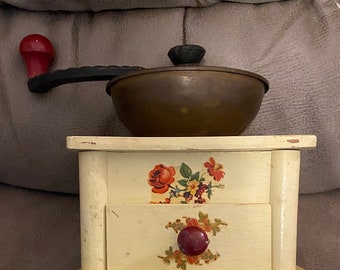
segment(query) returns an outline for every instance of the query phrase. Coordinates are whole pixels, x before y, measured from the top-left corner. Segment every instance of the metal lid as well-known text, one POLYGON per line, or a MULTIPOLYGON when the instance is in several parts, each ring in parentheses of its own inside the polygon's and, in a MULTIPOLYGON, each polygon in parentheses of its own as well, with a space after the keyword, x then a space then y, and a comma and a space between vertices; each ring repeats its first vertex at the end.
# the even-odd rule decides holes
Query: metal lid
POLYGON ((206 51, 202 46, 198 45, 184 44, 186 45, 182 45, 176 46, 170 49, 168 53, 168 56, 175 66, 167 67, 152 68, 148 69, 142 69, 137 71, 133 71, 114 78, 107 83, 106 91, 110 96, 110 89, 112 85, 121 80, 140 75, 151 74, 176 71, 177 72, 184 72, 188 71, 201 72, 207 71, 212 72, 218 72, 241 75, 255 78, 263 82, 265 86, 265 94, 269 88, 269 84, 267 80, 263 77, 255 73, 244 70, 225 67, 209 66, 202 66, 198 65, 204 57, 206 51))

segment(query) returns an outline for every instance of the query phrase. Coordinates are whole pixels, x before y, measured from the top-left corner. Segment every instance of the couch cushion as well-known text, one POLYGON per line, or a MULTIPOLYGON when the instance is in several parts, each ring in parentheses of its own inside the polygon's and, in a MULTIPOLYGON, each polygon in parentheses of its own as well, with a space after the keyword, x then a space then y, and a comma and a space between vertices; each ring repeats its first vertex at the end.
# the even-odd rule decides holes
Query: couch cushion
POLYGON ((100 1, 96 0, 84 1, 77 1, 73 0, 69 1, 65 0, 56 0, 52 1, 48 0, 32 0, 28 1, 22 0, 2 0, 0 3, 7 4, 12 6, 29 10, 35 10, 44 11, 50 10, 57 11, 55 10, 70 11, 90 11, 115 10, 121 10, 143 8, 161 8, 184 7, 204 7, 213 5, 220 2, 226 1, 254 4, 258 4, 279 1, 283 0, 211 0, 138 0, 104 0, 100 1))
POLYGON ((71 269, 76 270, 80 268, 80 232, 79 209, 79 197, 75 195, 69 195, 29 190, 4 185, 0 183, 0 214, 2 218, 0 220, 0 231, 1 235, 0 240, 0 270, 6 270, 15 269, 36 270, 40 269, 59 270, 71 269))

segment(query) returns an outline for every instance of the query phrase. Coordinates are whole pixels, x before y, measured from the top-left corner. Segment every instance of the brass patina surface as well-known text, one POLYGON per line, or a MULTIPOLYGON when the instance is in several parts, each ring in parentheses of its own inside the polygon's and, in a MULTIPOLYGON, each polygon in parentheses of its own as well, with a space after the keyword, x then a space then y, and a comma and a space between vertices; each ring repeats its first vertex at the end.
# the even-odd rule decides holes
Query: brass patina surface
POLYGON ((107 86, 107 91, 111 96, 116 111, 123 124, 136 136, 205 136, 238 135, 247 127, 257 114, 260 108, 263 97, 269 87, 267 80, 257 74, 242 70, 219 67, 195 66, 178 65, 173 67, 156 68, 133 72, 117 77, 109 82, 107 86))

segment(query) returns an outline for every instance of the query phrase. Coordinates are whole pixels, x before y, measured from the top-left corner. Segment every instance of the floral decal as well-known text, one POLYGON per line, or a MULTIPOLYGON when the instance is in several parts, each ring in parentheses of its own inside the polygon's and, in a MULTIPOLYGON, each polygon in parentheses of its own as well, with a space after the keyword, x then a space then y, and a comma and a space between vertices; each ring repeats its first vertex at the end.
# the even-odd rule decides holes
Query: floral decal
POLYGON ((181 269, 186 270, 187 264, 196 265, 203 265, 202 261, 203 262, 207 264, 211 262, 212 261, 216 261, 220 256, 220 254, 216 252, 214 255, 208 248, 204 253, 203 253, 198 256, 188 256, 184 255, 181 251, 177 249, 175 250, 174 251, 172 247, 168 247, 170 248, 164 252, 166 256, 157 256, 162 259, 163 259, 164 263, 168 265, 170 264, 172 259, 176 263, 177 267, 177 268, 181 269))
POLYGON ((164 193, 169 190, 170 184, 171 184, 175 181, 174 177, 175 173, 175 170, 173 166, 168 167, 162 164, 154 166, 154 169, 149 172, 149 177, 148 181, 149 185, 153 187, 151 192, 163 194, 164 193))
POLYGON ((225 172, 222 171, 223 167, 221 164, 216 164, 214 159, 211 156, 209 159, 209 162, 205 162, 204 165, 206 167, 209 174, 211 176, 215 179, 213 180, 220 181, 224 176, 225 172))
MULTIPOLYGON (((164 263, 169 265, 173 260, 176 264, 177 268, 184 270, 186 270, 187 264, 194 265, 203 265, 203 263, 207 264, 218 259, 221 255, 217 252, 214 253, 209 249, 197 256, 188 256, 182 253, 179 249, 175 249, 170 246, 168 250, 165 251, 165 256, 158 256, 158 258, 162 259, 164 263)), ((169 222, 165 227, 167 229, 172 228, 177 235, 182 229, 188 226, 197 226, 199 227, 208 233, 212 233, 214 237, 220 231, 222 226, 227 226, 228 224, 224 222, 220 219, 215 218, 213 222, 209 219, 208 215, 201 212, 199 212, 199 218, 184 217, 173 222, 169 222)))
POLYGON ((194 172, 192 170, 187 164, 182 163, 177 173, 174 166, 166 166, 163 164, 156 165, 148 174, 148 183, 152 188, 152 192, 158 194, 164 194, 169 192, 162 201, 152 202, 153 203, 169 203, 173 202, 188 203, 195 203, 200 204, 205 203, 207 199, 211 199, 213 193, 213 189, 218 188, 224 188, 224 185, 219 183, 225 175, 225 173, 221 164, 215 162, 214 158, 210 157, 208 161, 203 164, 205 168, 200 171, 194 172), (178 179, 175 183, 175 178, 178 179))

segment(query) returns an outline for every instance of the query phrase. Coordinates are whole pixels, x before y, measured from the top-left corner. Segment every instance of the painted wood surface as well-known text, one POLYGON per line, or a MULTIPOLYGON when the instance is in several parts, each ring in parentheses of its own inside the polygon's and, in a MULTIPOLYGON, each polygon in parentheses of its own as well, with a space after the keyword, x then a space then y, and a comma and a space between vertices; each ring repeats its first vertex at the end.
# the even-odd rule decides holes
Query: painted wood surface
MULTIPOLYGON (((212 186, 211 191, 212 193, 209 200, 206 192, 202 197, 206 203, 269 203, 270 180, 271 174, 271 152, 229 152, 225 153, 219 152, 197 152, 193 153, 183 152, 179 152, 171 153, 163 152, 155 154, 137 153, 120 153, 112 152, 108 153, 108 200, 109 204, 118 203, 137 203, 164 202, 165 198, 171 197, 170 203, 180 203, 184 201, 183 195, 186 192, 177 192, 177 200, 173 195, 176 188, 181 190, 185 189, 185 181, 195 184, 194 182, 212 186), (153 187, 148 184, 148 180, 150 177, 150 171, 160 164, 163 164, 167 168, 172 167, 174 173, 174 179, 164 193, 160 194, 152 191, 153 187), (209 169, 207 165, 214 163, 215 167, 221 165, 222 178, 217 181, 208 173, 209 169), (182 163, 190 170, 191 175, 181 175, 182 163), (198 179, 193 181, 189 181, 191 178, 198 179), (198 181, 203 179, 202 183, 198 181)), ((195 202, 195 193, 193 192, 194 197, 189 203, 195 202)))
POLYGON ((313 135, 281 135, 279 136, 240 136, 200 137, 119 137, 71 136, 67 137, 67 148, 75 150, 92 150, 115 151, 202 151, 253 151, 284 149, 308 149, 316 147, 316 137, 313 135))
POLYGON ((91 151, 89 152, 83 152, 79 153, 79 174, 80 188, 79 192, 80 202, 81 241, 81 270, 106 270, 106 229, 105 207, 107 203, 107 152, 91 151))
MULTIPOLYGON (((224 226, 220 226, 220 230, 213 237, 212 232, 208 233, 210 241, 209 248, 212 254, 217 255, 216 260, 212 259, 208 264, 200 260, 201 265, 185 263, 188 270, 215 270, 219 269, 232 270, 271 270, 271 209, 269 204, 255 204, 243 205, 223 204, 217 205, 207 204, 198 206, 178 205, 108 205, 107 210, 107 270, 114 270, 135 269, 142 270, 177 269, 176 260, 169 256, 169 264, 164 263, 164 258, 171 245, 174 253, 177 249, 177 233, 171 228, 166 229, 166 225, 179 219, 185 220, 186 217, 198 219, 199 212, 207 214, 212 224, 216 218, 228 224, 224 226)), ((189 260, 183 256, 181 260, 189 260)))
MULTIPOLYGON (((106 215, 105 208, 124 204, 126 208, 141 207, 140 214, 144 216, 144 205, 148 209, 169 209, 173 207, 188 209, 190 216, 193 209, 201 207, 211 207, 211 215, 219 214, 222 206, 223 217, 228 211, 223 208, 233 206, 237 208, 251 203, 254 207, 258 205, 271 208, 271 215, 263 217, 252 212, 242 216, 242 211, 231 211, 226 220, 228 224, 226 232, 230 229, 230 221, 248 224, 250 220, 259 216, 261 220, 254 223, 254 228, 264 221, 270 223, 265 232, 259 230, 258 234, 271 235, 271 267, 258 269, 287 270, 299 269, 295 267, 296 253, 296 235, 300 153, 299 148, 313 148, 316 144, 315 136, 303 135, 297 136, 224 137, 194 138, 128 138, 68 137, 68 148, 79 150, 81 234, 81 258, 82 270, 106 270, 113 261, 109 254, 109 245, 113 248, 116 243, 107 238, 109 234, 116 233, 116 221, 114 216, 106 215), (201 176, 210 168, 219 178, 218 184, 225 185, 224 189, 215 189, 209 201, 202 205, 162 204, 147 204, 152 202, 157 202, 162 194, 153 194, 152 189, 156 187, 149 184, 158 164, 166 165, 174 179, 171 185, 182 180, 189 182, 196 179, 196 171, 201 176), (191 168, 191 174, 184 173, 186 179, 178 179, 175 173, 180 173, 183 162, 191 168), (206 163, 213 164, 212 157, 216 164, 209 167, 206 163)), ((168 219, 168 211, 159 211, 149 218, 157 222, 164 218, 168 219)), ((235 259, 234 263, 235 269, 251 269, 235 259)), ((221 267, 215 268, 210 264, 200 267, 208 269, 222 269, 221 267)), ((248 241, 240 240, 239 246, 245 245, 248 241)), ((204 175, 208 179, 212 180, 209 173, 204 175)), ((169 211, 173 215, 178 215, 177 211, 169 211)), ((144 245, 144 250, 150 250, 149 246, 144 245)), ((216 262, 222 263, 220 256, 216 262)), ((241 251, 238 256, 244 255, 241 251)), ((254 247, 255 253, 258 248, 254 247)), ((248 251, 247 256, 252 254, 248 251)))
POLYGON ((272 270, 286 270, 295 268, 296 260, 297 227, 298 192, 299 184, 300 158, 300 151, 296 150, 278 150, 272 152, 272 169, 271 186, 270 203, 272 207, 272 231, 273 265, 272 270))

